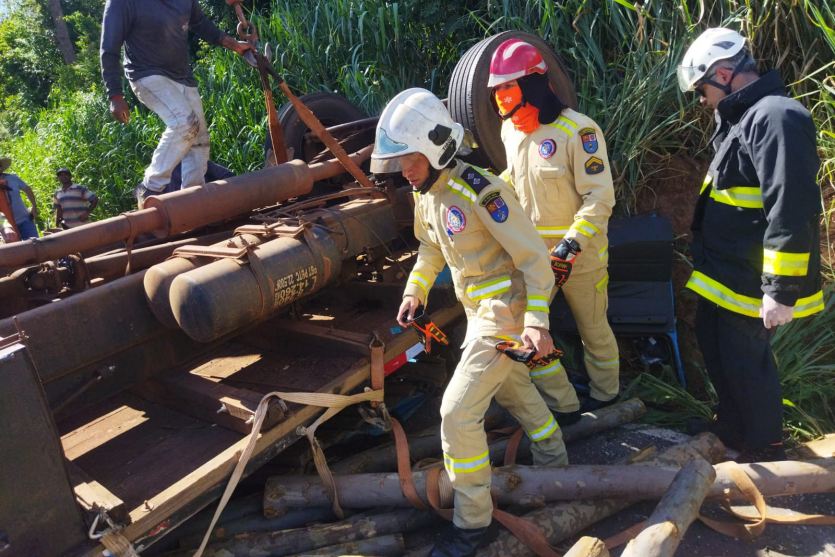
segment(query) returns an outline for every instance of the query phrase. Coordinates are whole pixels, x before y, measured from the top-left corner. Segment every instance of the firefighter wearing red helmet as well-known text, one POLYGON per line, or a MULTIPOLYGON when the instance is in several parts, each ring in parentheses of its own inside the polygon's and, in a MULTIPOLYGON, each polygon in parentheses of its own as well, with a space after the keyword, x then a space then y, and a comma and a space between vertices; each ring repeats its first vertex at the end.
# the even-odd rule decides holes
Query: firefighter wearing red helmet
MULTIPOLYGON (((501 176, 513 186, 522 205, 550 252, 557 288, 561 287, 576 322, 584 349, 584 362, 590 378, 590 398, 584 401, 582 410, 593 410, 614 402, 619 393, 619 355, 615 338, 607 319, 608 249, 607 226, 615 201, 611 170, 601 129, 592 119, 564 105, 550 87, 547 75, 547 66, 540 52, 530 43, 517 39, 509 39, 499 45, 492 57, 488 85, 493 92, 494 105, 503 122, 501 133, 507 156, 507 167, 501 176)), ((579 418, 580 402, 561 365, 557 362, 544 368, 531 370, 531 377, 564 426, 579 418)))

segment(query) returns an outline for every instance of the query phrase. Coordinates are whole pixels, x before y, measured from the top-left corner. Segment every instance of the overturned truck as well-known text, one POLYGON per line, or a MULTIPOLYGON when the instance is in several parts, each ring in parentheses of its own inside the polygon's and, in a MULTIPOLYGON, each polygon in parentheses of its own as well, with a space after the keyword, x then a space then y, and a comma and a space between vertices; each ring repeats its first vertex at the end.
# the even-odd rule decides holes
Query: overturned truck
MULTIPOLYGON (((100 535, 109 528, 141 552, 218 497, 244 446, 262 395, 272 391, 346 394, 381 381, 423 350, 414 330, 399 330, 392 318, 416 251, 412 229, 412 200, 406 184, 393 175, 371 184, 366 177, 356 182, 289 109, 282 112, 286 144, 303 157, 259 171, 148 199, 143 209, 34 240, 0 246, 0 423, 4 424, 0 444, 0 555, 101 554, 100 535)), ((480 147, 473 154, 475 163, 502 169, 504 156, 485 87, 491 51, 506 38, 524 34, 511 32, 486 39, 469 50, 453 74, 448 102, 452 115, 472 130, 480 147)), ((299 439, 322 408, 274 401, 268 412, 247 471, 252 471, 299 439)), ((370 155, 376 119, 357 119, 356 109, 341 111, 342 99, 320 94, 309 97, 311 106, 351 155, 352 164, 362 165, 370 155)), ((443 328, 463 316, 449 284, 441 283, 432 298, 432 320, 443 328)), ((568 105, 576 105, 573 90, 559 61, 537 37, 524 36, 548 53, 549 75, 568 105)))

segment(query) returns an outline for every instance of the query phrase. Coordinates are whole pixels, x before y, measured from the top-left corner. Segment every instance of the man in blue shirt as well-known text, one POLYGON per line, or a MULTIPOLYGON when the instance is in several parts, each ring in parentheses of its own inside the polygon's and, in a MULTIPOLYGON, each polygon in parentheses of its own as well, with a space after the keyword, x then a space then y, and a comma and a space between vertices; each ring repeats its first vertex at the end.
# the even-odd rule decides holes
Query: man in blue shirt
POLYGON ((209 136, 201 102, 189 61, 188 50, 188 35, 189 29, 208 43, 220 45, 241 55, 252 48, 249 44, 239 42, 222 32, 205 16, 196 0, 107 0, 104 11, 100 49, 102 74, 110 101, 110 111, 115 119, 126 124, 129 120, 129 108, 123 96, 121 73, 121 50, 124 45, 124 72, 136 97, 162 119, 166 127, 136 193, 140 208, 146 196, 163 192, 170 183, 172 170, 182 162, 182 188, 203 184, 209 157, 209 136))
POLYGON ((35 196, 30 187, 15 174, 6 173, 11 163, 11 158, 3 157, 0 161, 0 195, 5 195, 11 210, 11 216, 19 234, 19 239, 23 240, 31 238, 37 238, 39 233, 33 221, 39 216, 35 196), (21 192, 25 193, 29 200, 32 209, 27 209, 21 198, 21 192))

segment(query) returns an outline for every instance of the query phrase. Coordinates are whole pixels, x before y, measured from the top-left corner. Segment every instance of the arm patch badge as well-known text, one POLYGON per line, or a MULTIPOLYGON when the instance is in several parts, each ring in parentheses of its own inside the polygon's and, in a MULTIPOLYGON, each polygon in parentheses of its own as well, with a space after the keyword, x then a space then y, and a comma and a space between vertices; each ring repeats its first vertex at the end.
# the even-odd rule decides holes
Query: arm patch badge
POLYGON ((462 232, 466 226, 466 218, 462 210, 454 205, 449 207, 446 214, 447 234, 450 236, 462 232))
POLYGON ((578 132, 582 142, 583 150, 587 153, 592 154, 598 151, 598 142, 596 132, 593 128, 583 128, 578 132))
POLYGON ((486 208, 492 219, 496 222, 501 223, 506 221, 509 215, 509 208, 501 197, 501 193, 497 191, 488 193, 480 203, 484 207, 486 208))
POLYGON ((544 139, 538 148, 539 155, 544 159, 548 159, 552 157, 557 151, 557 147, 556 142, 552 139, 544 139))
POLYGON ((595 156, 591 156, 584 164, 586 174, 593 175, 598 174, 604 171, 605 166, 602 160, 595 156))

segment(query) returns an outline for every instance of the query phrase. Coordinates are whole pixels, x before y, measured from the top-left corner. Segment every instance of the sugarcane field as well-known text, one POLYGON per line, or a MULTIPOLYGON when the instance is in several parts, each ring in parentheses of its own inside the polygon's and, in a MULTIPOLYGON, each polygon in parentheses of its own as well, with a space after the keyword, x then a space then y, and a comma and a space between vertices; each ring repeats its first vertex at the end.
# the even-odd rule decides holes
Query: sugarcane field
POLYGON ((835 5, 825 0, 599 0, 464 2, 397 0, 0 0, 0 484, 0 557, 210 557, 324 556, 493 557, 835 557, 835 5))

